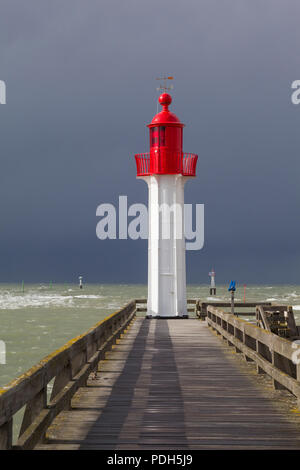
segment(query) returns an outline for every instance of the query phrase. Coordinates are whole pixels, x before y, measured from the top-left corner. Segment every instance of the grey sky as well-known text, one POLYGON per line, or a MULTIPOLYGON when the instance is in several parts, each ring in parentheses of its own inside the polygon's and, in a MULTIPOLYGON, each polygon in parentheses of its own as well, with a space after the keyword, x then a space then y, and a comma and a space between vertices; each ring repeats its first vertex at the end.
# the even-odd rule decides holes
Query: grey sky
POLYGON ((117 202, 119 194, 128 194, 128 203, 147 202, 147 186, 135 178, 134 153, 148 151, 147 124, 156 112, 156 77, 164 71, 175 75, 172 109, 186 125, 184 132, 184 150, 199 154, 197 178, 186 186, 186 202, 205 203, 205 246, 202 251, 187 253, 188 282, 208 282, 208 270, 214 265, 219 283, 235 278, 240 283, 275 282, 299 283, 299 233, 300 107, 291 103, 291 82, 300 78, 299 29, 300 2, 287 0, 185 0, 148 1, 138 0, 81 1, 75 0, 0 0, 0 79, 7 83, 7 105, 0 105, 1 143, 0 203, 1 209, 0 281, 72 281, 81 273, 88 281, 111 282, 145 282, 147 277, 147 241, 101 241, 96 238, 96 207, 103 202, 117 202))

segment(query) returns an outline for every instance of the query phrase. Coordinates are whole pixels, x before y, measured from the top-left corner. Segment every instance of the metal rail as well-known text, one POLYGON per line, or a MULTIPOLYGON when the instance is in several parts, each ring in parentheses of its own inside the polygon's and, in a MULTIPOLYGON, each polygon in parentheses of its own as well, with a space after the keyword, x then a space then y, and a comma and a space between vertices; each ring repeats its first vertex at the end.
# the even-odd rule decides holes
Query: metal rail
MULTIPOLYGON (((136 154, 135 156, 137 171, 137 176, 148 176, 151 174, 165 174, 165 171, 160 170, 159 159, 159 153, 153 157, 155 161, 154 168, 151 168, 151 163, 150 152, 146 153, 136 154)), ((182 152, 178 152, 176 159, 176 173, 181 174, 184 176, 196 176, 196 168, 198 156, 194 154, 190 153, 182 152)), ((174 153, 170 153, 170 158, 173 157, 174 153)))

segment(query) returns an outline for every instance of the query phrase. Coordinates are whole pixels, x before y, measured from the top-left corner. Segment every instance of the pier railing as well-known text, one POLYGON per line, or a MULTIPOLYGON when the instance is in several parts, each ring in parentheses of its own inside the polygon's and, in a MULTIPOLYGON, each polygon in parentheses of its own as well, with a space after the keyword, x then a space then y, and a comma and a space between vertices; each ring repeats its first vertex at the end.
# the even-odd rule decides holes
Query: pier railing
MULTIPOLYGON (((201 320, 205 320, 207 316, 207 307, 210 306, 221 308, 231 308, 231 302, 213 302, 197 300, 196 304, 196 314, 201 320)), ((238 308, 248 309, 250 308, 254 310, 248 311, 235 311, 235 316, 256 316, 256 312, 255 310, 257 306, 272 306, 271 302, 235 302, 234 305, 235 309, 238 308)))
POLYGON ((0 449, 9 449, 13 448, 26 449, 31 449, 44 438, 47 429, 58 414, 71 406, 71 399, 79 388, 85 385, 90 374, 97 371, 99 361, 105 357, 105 353, 109 350, 133 319, 136 313, 136 302, 133 300, 120 310, 114 313, 91 328, 85 333, 71 340, 61 348, 46 357, 25 373, 11 382, 7 386, 0 389, 0 449), (13 446, 13 416, 25 406, 25 410, 17 444, 13 446), (51 394, 48 398, 47 388, 54 379, 51 394))
POLYGON ((208 325, 220 335, 231 346, 235 347, 235 351, 242 354, 246 360, 254 362, 258 373, 265 373, 270 376, 276 389, 288 389, 298 400, 298 406, 300 406, 300 345, 294 342, 288 340, 237 317, 216 307, 209 305, 207 307, 207 319, 208 325), (299 362, 298 364, 293 362, 299 362))

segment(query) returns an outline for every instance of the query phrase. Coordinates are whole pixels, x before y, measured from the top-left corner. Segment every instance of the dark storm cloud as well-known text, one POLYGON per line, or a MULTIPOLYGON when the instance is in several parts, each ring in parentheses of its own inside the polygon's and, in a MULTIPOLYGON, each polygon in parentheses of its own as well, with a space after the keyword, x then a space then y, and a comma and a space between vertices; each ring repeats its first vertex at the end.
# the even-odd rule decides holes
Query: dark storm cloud
POLYGON ((187 253, 188 281, 206 283, 208 271, 213 263, 220 281, 235 278, 241 282, 298 282, 299 264, 299 130, 300 108, 291 104, 291 82, 300 78, 300 66, 298 50, 300 4, 296 1, 257 0, 193 1, 105 1, 51 0, 0 1, 0 78, 7 83, 7 105, 0 106, 1 146, 0 198, 1 204, 1 248, 0 279, 5 282, 24 278, 35 281, 53 279, 60 281, 76 279, 80 271, 91 281, 129 282, 146 281, 146 241, 101 241, 96 238, 96 207, 103 202, 117 203, 119 194, 127 194, 129 203, 147 201, 147 185, 135 179, 134 153, 148 151, 147 125, 156 111, 155 77, 166 70, 176 76, 173 109, 187 126, 184 132, 184 150, 199 154, 198 177, 186 186, 186 202, 205 203, 205 248, 201 251, 187 253))

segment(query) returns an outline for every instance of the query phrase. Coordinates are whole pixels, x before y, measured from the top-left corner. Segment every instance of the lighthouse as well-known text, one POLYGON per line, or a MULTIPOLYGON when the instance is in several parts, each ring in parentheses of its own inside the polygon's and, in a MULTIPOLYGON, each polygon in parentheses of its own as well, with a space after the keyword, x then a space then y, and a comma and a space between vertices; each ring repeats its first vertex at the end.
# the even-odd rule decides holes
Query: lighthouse
POLYGON ((137 170, 137 177, 144 180, 148 186, 148 289, 147 316, 159 318, 187 318, 186 283, 185 241, 184 232, 184 187, 187 180, 195 177, 196 173, 197 155, 183 152, 182 148, 184 124, 180 122, 177 116, 169 110, 172 100, 171 95, 165 92, 159 96, 159 102, 162 107, 161 111, 155 115, 148 127, 150 136, 150 152, 135 155, 137 170))

